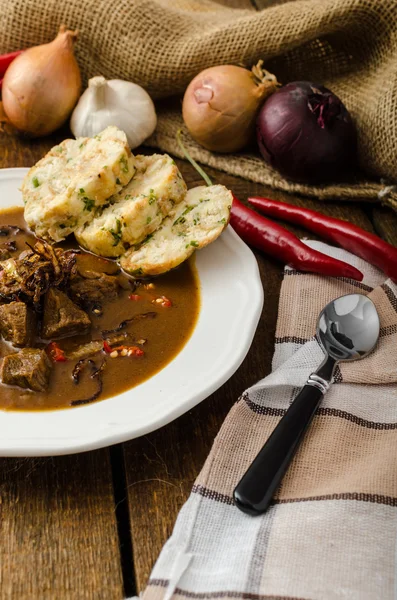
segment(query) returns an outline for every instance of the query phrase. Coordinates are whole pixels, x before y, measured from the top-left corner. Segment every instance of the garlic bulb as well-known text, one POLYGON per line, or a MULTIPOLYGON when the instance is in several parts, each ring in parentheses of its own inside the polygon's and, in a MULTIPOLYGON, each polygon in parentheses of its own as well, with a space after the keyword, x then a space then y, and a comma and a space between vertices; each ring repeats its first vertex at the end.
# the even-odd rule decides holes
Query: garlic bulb
POLYGON ((82 95, 72 114, 70 125, 75 137, 91 137, 99 133, 109 126, 116 126, 126 133, 130 147, 134 149, 145 141, 153 132, 156 126, 157 120, 154 104, 146 91, 135 83, 119 80, 107 80, 100 75, 89 80, 88 87, 82 95))

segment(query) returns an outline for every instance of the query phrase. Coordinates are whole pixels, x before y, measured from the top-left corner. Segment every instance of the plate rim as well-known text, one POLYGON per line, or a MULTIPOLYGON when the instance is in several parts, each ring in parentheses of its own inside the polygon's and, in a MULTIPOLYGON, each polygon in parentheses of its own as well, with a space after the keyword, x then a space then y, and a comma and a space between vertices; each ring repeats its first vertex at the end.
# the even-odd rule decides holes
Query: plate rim
MULTIPOLYGON (((163 427, 190 410, 206 399, 229 380, 243 362, 251 346, 263 308, 264 294, 258 263, 252 251, 241 239, 229 224, 223 235, 231 237, 232 242, 245 262, 244 269, 248 270, 250 305, 252 310, 249 321, 241 335, 233 357, 217 379, 205 385, 198 391, 190 394, 188 399, 169 410, 165 417, 156 418, 130 432, 121 426, 113 430, 111 426, 97 429, 94 435, 81 435, 76 438, 68 436, 67 438, 51 437, 14 438, 0 436, 0 457, 17 457, 63 455, 83 452, 106 447, 131 440, 163 427)), ((19 179, 30 170, 25 167, 0 168, 0 180, 14 176, 19 179)), ((5 424, 3 417, 7 413, 39 416, 59 411, 10 411, 0 410, 0 431, 5 424)), ((86 410, 89 406, 73 408, 77 417, 80 411, 86 410)), ((183 353, 185 346, 171 362, 183 353)), ((199 281, 200 281, 200 270, 196 264, 199 281)), ((100 402, 109 402, 111 397, 100 402)))

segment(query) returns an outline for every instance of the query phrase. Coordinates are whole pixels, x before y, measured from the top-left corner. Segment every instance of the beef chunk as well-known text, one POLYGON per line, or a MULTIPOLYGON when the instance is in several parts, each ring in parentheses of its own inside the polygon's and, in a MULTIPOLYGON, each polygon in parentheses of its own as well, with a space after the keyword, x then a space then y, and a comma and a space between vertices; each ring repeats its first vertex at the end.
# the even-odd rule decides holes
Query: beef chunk
POLYGON ((84 302, 99 302, 110 301, 116 299, 118 294, 119 283, 116 277, 103 273, 92 271, 85 271, 84 274, 79 274, 71 280, 70 285, 72 296, 84 302))
POLYGON ((30 389, 36 391, 43 391, 47 390, 52 364, 45 351, 40 349, 25 348, 17 353, 5 356, 2 363, 0 371, 0 375, 2 383, 30 389))
POLYGON ((87 333, 90 329, 91 323, 88 315, 69 299, 67 295, 59 290, 51 287, 45 296, 43 321, 42 328, 42 337, 45 339, 51 339, 63 337, 68 337, 87 333))
POLYGON ((0 261, 6 260, 10 258, 11 257, 11 253, 16 251, 17 250, 16 243, 15 241, 10 241, 4 243, 0 245, 0 261))
POLYGON ((34 339, 36 323, 35 315, 32 310, 28 308, 26 304, 22 302, 12 302, 8 304, 0 305, 0 332, 4 339, 17 346, 26 346, 34 339))

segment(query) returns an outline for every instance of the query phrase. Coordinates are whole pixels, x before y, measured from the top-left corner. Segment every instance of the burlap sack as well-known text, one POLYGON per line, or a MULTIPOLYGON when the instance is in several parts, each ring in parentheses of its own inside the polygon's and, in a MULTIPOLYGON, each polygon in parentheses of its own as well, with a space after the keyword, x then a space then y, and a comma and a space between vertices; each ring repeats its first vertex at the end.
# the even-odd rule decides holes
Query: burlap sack
MULTIPOLYGON (((230 8, 208 0, 117 0, 9 0, 0 0, 0 53, 46 42, 53 38, 61 22, 81 31, 76 53, 85 79, 98 74, 135 81, 143 86, 157 99, 182 93, 190 80, 203 69, 214 64, 238 63, 250 66, 261 58, 281 82, 303 79, 324 83, 341 97, 354 117, 359 133, 360 165, 372 180, 357 179, 353 184, 315 188, 308 186, 291 184, 269 169, 257 155, 235 155, 226 157, 208 153, 192 143, 188 145, 196 158, 223 170, 286 190, 327 198, 382 200, 397 209, 397 189, 391 185, 397 178, 397 0, 293 0, 289 2, 267 0, 266 7, 260 11, 230 8)), ((150 142, 167 151, 178 153, 174 139, 180 110, 160 110, 159 129, 150 142)))

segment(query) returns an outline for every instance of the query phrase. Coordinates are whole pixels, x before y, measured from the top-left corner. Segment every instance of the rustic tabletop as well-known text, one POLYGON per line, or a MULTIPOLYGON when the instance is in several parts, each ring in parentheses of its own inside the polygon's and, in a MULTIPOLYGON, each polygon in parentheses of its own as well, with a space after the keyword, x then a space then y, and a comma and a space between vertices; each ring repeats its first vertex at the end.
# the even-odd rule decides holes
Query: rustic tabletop
MULTIPOLYGON (((185 500, 227 412, 243 390, 270 372, 279 292, 282 276, 282 265, 257 253, 265 295, 263 313, 250 352, 241 366, 225 385, 194 409, 162 429, 124 444, 78 455, 31 459, 0 459, 0 599, 45 600, 121 599, 143 590, 160 549, 171 533, 178 512, 185 500)), ((397 216, 389 209, 362 203, 328 204, 286 195, 208 168, 211 179, 230 187, 241 200, 250 195, 265 195, 318 209, 324 213, 348 220, 370 231, 374 231, 397 246, 397 216)), ((0 168, 31 166, 51 147, 65 137, 65 131, 40 141, 26 141, 0 132, 0 168)), ((198 175, 187 162, 177 161, 189 187, 201 184, 198 175)), ((293 229, 298 235, 305 232, 293 229)))

